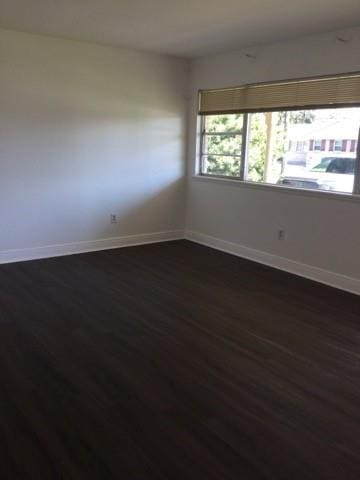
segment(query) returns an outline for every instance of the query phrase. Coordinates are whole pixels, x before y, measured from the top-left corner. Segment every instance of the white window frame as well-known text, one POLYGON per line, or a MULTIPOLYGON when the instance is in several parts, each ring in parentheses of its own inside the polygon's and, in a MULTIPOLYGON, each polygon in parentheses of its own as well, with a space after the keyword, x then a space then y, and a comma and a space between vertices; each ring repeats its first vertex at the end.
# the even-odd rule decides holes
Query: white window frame
POLYGON ((212 177, 216 177, 237 179, 244 180, 246 163, 246 151, 248 131, 248 114, 243 114, 243 124, 241 132, 206 132, 206 115, 202 115, 200 125, 201 132, 200 143, 200 175, 212 177), (241 136, 241 152, 239 155, 223 154, 219 155, 213 154, 208 154, 204 152, 204 145, 206 136, 223 136, 221 135, 235 136, 241 136), (214 174, 210 174, 203 171, 204 158, 208 156, 216 156, 236 158, 236 157, 240 158, 240 163, 239 176, 234 176, 214 174))

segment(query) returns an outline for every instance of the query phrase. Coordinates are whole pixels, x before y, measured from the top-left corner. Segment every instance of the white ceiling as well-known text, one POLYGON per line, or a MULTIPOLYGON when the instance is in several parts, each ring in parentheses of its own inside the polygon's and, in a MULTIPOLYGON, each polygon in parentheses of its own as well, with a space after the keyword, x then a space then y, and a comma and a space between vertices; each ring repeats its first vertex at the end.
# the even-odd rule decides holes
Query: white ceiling
POLYGON ((47 34, 117 46, 125 46, 185 57, 191 57, 286 39, 316 33, 360 25, 360 0, 107 0, 0 0, 0 26, 11 29, 47 34))

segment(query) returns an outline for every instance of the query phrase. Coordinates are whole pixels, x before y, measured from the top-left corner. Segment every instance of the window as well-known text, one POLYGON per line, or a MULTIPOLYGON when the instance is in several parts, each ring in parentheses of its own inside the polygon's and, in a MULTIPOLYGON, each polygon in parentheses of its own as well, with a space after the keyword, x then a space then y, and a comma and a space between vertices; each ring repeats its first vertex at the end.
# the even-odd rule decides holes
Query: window
POLYGON ((320 140, 314 140, 314 148, 312 148, 316 151, 321 151, 322 147, 322 141, 320 140))
POLYGON ((334 151, 337 152, 341 152, 343 147, 343 143, 342 140, 335 140, 334 143, 334 151))
MULTIPOLYGON (((331 99, 332 91, 326 93, 325 98, 331 105, 320 104, 316 108, 317 94, 323 102, 322 96, 328 84, 316 85, 315 91, 307 91, 311 98, 311 106, 306 106, 306 88, 302 85, 292 92, 289 86, 296 82, 287 82, 285 92, 281 90, 282 83, 269 85, 271 92, 266 93, 266 86, 261 85, 265 90, 257 91, 257 86, 252 86, 201 93, 200 101, 201 131, 200 174, 234 178, 244 181, 280 185, 305 189, 322 190, 351 193, 360 193, 360 168, 358 154, 355 148, 358 143, 360 124, 360 74, 355 89, 351 90, 351 82, 347 86, 347 97, 331 99), (288 103, 287 108, 280 108, 275 104, 284 102, 284 97, 288 103), (301 101, 305 106, 296 110, 292 104, 301 101), (353 148, 343 148, 350 144, 353 148), (273 102, 273 108, 268 107, 273 102), (263 101, 265 106, 261 107, 263 101)), ((338 85, 333 94, 345 95, 344 90, 338 85)), ((309 80, 310 88, 314 87, 309 80)))
POLYGON ((299 152, 303 152, 305 150, 305 146, 306 142, 304 141, 297 141, 296 144, 296 151, 299 152))
POLYGON ((202 134, 202 147, 201 151, 203 171, 208 174, 228 176, 239 176, 240 172, 242 152, 243 121, 244 117, 242 114, 229 114, 227 115, 219 115, 203 117, 202 134))
POLYGON ((334 132, 341 130, 347 138, 352 138, 354 143, 359 135, 360 121, 360 107, 355 108, 323 109, 307 111, 278 111, 243 114, 207 115, 203 117, 203 127, 201 160, 201 174, 234 177, 247 181, 267 183, 302 188, 335 191, 351 193, 354 186, 355 164, 356 152, 343 152, 343 140, 335 140, 333 150, 330 152, 330 140, 320 139, 313 140, 313 150, 309 150, 311 141, 318 132, 330 139, 334 132))

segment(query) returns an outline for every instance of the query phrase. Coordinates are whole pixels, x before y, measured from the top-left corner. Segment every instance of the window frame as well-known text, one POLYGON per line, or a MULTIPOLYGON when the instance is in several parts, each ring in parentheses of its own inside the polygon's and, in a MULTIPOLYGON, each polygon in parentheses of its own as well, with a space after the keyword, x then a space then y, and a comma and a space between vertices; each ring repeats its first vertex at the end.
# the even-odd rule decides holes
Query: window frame
POLYGON ((246 162, 248 133, 248 114, 241 114, 243 117, 243 122, 242 131, 236 132, 216 132, 212 133, 206 132, 206 117, 209 115, 200 115, 200 156, 199 175, 215 178, 239 179, 245 182, 244 178, 246 162), (226 154, 208 154, 204 153, 204 140, 206 136, 232 136, 236 135, 241 136, 241 151, 240 155, 226 154), (218 156, 225 157, 240 158, 239 176, 235 176, 216 174, 210 174, 203 171, 204 157, 208 156, 218 156))
MULTIPOLYGON (((206 125, 206 117, 213 115, 222 115, 220 114, 197 114, 200 118, 200 143, 198 171, 197 176, 216 179, 231 180, 235 180, 240 183, 244 183, 259 186, 271 187, 298 191, 300 190, 308 192, 318 192, 318 190, 304 187, 298 187, 274 184, 262 181, 253 181, 245 178, 245 174, 247 170, 248 144, 249 136, 249 115, 256 113, 264 113, 263 110, 248 112, 239 112, 243 117, 243 125, 242 132, 235 133, 242 136, 241 149, 241 155, 219 155, 226 157, 240 157, 240 170, 238 176, 231 175, 211 174, 203 171, 203 158, 209 155, 204 152, 204 137, 207 135, 218 135, 218 132, 209 134, 205 131, 206 125)), ((355 167, 353 189, 351 193, 332 190, 327 190, 321 191, 321 194, 330 194, 341 195, 360 196, 360 125, 355 161, 355 167)), ((359 105, 352 105, 333 107, 335 106, 328 106, 313 108, 311 110, 331 108, 340 108, 359 107, 359 105)), ((234 135, 235 132, 220 132, 220 134, 229 135, 234 135)), ((297 110, 290 107, 289 109, 273 110, 271 112, 290 110, 297 110)), ((314 147, 313 151, 315 152, 315 144, 316 140, 314 138, 314 147)), ((236 112, 229 112, 229 114, 236 114, 236 112)), ((306 108, 302 110, 310 110, 306 108)), ((334 147, 335 149, 335 140, 334 147)))

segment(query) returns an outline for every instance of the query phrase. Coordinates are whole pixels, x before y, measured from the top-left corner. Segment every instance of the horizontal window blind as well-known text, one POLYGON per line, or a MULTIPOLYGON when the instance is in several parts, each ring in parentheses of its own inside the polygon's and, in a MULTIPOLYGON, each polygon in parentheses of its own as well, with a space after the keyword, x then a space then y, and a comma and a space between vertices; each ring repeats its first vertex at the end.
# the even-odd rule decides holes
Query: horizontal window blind
POLYGON ((201 91, 199 98, 199 114, 243 113, 257 111, 267 111, 285 109, 316 108, 322 107, 360 105, 360 74, 347 74, 338 76, 286 81, 273 83, 248 85, 231 88, 201 91))

